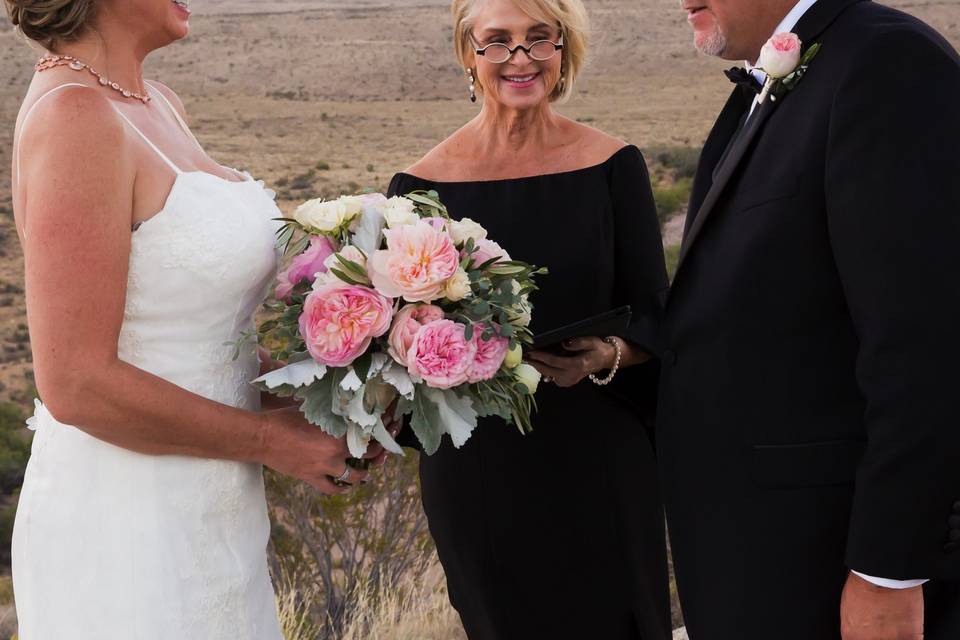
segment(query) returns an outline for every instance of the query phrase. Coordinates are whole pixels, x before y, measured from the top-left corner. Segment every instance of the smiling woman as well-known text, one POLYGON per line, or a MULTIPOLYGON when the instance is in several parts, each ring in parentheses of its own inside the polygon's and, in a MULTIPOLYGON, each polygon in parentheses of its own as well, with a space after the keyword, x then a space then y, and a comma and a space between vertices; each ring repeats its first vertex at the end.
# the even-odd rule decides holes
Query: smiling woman
POLYGON ((581 0, 454 0, 452 8, 457 59, 483 100, 478 114, 405 172, 392 179, 391 196, 435 189, 451 211, 480 223, 513 255, 531 255, 551 272, 530 296, 536 312, 531 328, 536 334, 629 305, 635 319, 625 337, 594 335, 567 342, 556 352, 531 351, 524 356, 543 376, 530 435, 521 435, 494 415, 487 415, 469 442, 458 450, 445 444, 434 455, 421 457, 420 472, 424 508, 448 582, 450 597, 471 640, 511 640, 517 638, 602 638, 606 640, 665 640, 670 637, 668 584, 663 521, 653 448, 648 432, 659 364, 651 356, 667 281, 656 213, 644 160, 637 147, 556 113, 554 105, 571 94, 586 55, 587 15, 581 0))
MULTIPOLYGON (((563 101, 571 95, 586 57, 589 23, 585 9, 580 2, 552 2, 545 0, 518 0, 509 4, 530 18, 529 30, 525 34, 527 43, 546 41, 561 45, 559 60, 548 66, 541 83, 551 89, 547 92, 551 101, 563 101)), ((478 29, 477 18, 483 8, 488 15, 490 7, 481 0, 454 0, 452 8, 455 27, 454 42, 456 56, 468 75, 473 78, 472 62, 479 50, 492 44, 509 44, 511 35, 497 25, 504 24, 499 15, 494 16, 491 26, 478 29)), ((518 89, 529 89, 541 73, 528 77, 516 77, 504 78, 518 89)), ((479 93, 489 86, 492 91, 497 82, 496 75, 489 77, 476 77, 476 87, 479 93)), ((554 48, 545 60, 553 60, 553 55, 558 49, 554 48)), ((532 52, 524 50, 529 57, 532 52)), ((499 59, 498 63, 508 62, 499 59)))

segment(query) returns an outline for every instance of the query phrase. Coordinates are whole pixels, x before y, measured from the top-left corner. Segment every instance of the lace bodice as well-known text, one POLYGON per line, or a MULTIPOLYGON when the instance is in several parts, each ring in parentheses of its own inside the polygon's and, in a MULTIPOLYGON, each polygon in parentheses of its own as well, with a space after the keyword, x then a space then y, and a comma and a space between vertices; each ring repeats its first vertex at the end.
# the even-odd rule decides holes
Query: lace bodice
POLYGON ((249 179, 236 183, 204 172, 179 173, 164 209, 143 224, 133 233, 124 318, 118 346, 119 358, 209 399, 247 409, 256 409, 258 394, 248 383, 257 376, 258 364, 253 341, 249 339, 235 361, 233 344, 254 331, 253 318, 276 274, 275 219, 281 215, 263 184, 249 179))

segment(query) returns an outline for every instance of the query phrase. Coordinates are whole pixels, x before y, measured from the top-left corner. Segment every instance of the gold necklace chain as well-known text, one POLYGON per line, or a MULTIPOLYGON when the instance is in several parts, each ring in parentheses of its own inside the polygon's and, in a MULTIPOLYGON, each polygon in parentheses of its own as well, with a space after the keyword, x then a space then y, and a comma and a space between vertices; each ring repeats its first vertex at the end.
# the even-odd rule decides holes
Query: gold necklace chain
POLYGON ((42 72, 54 68, 62 66, 66 66, 72 70, 80 72, 86 70, 90 72, 98 81, 101 86, 107 87, 119 93, 124 97, 138 100, 145 104, 151 101, 150 95, 142 95, 124 88, 117 83, 111 81, 89 65, 72 56, 66 55, 46 55, 36 63, 35 68, 37 72, 42 72))

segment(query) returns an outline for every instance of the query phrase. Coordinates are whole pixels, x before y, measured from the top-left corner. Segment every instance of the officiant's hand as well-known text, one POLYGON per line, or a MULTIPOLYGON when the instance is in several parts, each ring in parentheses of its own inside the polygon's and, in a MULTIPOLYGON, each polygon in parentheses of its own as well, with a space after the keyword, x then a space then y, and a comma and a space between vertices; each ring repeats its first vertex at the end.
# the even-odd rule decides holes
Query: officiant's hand
MULTIPOLYGON (((617 348, 598 337, 586 337, 564 342, 565 355, 558 355, 541 351, 533 351, 527 354, 527 359, 546 379, 550 379, 560 387, 572 387, 579 383, 589 375, 612 369, 616 362, 617 348)), ((617 338, 622 354, 621 367, 628 366, 633 362, 627 362, 627 357, 634 358, 633 353, 628 344, 617 338)))
POLYGON ((841 630, 843 640, 923 640, 924 632, 924 599, 922 587, 917 587, 906 589, 890 589, 875 585, 852 573, 848 577, 842 594, 841 607, 841 630))

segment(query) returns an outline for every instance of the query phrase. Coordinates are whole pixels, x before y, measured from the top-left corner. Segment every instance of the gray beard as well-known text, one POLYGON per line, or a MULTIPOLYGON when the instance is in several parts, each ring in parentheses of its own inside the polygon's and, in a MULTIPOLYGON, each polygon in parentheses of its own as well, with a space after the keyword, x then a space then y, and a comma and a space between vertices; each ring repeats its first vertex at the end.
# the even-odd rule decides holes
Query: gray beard
POLYGON ((728 43, 725 35, 717 29, 707 40, 699 44, 694 44, 699 52, 705 55, 716 57, 721 57, 726 50, 728 43))

